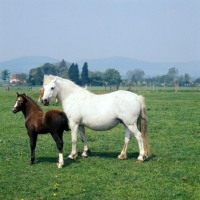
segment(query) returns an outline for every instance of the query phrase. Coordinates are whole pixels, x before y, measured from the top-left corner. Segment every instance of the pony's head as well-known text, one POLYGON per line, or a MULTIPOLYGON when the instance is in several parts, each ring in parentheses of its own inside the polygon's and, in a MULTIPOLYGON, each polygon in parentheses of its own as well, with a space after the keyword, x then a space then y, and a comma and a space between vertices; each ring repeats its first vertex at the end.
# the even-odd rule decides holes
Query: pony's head
POLYGON ((50 83, 44 86, 44 93, 42 99, 43 104, 46 106, 48 106, 52 99, 56 97, 57 95, 57 88, 56 84, 57 78, 56 78, 52 80, 51 79, 50 83))
POLYGON ((26 97, 25 93, 21 94, 20 95, 17 91, 17 99, 16 99, 14 107, 12 108, 12 112, 15 113, 19 112, 20 111, 21 111, 27 100, 26 101, 26 97))

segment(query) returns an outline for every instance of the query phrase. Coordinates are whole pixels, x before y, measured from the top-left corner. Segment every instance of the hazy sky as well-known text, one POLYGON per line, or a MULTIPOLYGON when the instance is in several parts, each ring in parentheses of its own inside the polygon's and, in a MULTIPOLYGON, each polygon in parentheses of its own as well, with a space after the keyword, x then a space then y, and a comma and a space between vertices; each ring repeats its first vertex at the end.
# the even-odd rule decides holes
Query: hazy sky
POLYGON ((71 62, 75 62, 81 59, 87 59, 102 58, 114 56, 120 56, 133 58, 146 61, 195 61, 200 60, 200 0, 0 0, 0 62, 24 56, 46 56, 58 59, 64 59, 71 62))

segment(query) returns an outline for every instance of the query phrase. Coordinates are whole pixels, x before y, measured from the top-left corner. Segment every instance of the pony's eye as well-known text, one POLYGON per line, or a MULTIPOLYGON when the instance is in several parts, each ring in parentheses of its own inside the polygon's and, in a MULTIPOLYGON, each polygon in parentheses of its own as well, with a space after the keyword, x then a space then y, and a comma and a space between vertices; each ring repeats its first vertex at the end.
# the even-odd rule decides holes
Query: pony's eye
POLYGON ((51 87, 51 90, 55 89, 53 88, 55 87, 51 87))

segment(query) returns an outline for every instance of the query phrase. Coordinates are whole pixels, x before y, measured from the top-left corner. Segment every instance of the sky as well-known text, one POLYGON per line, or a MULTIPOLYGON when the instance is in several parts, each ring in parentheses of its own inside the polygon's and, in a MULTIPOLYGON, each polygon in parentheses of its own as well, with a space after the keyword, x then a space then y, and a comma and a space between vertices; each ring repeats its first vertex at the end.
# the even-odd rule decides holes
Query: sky
POLYGON ((200 0, 27 0, 0 0, 0 62, 26 56, 45 56, 61 60, 64 59, 70 62, 74 62, 84 59, 95 59, 119 56, 133 58, 144 61, 157 62, 171 62, 200 61, 200 0))

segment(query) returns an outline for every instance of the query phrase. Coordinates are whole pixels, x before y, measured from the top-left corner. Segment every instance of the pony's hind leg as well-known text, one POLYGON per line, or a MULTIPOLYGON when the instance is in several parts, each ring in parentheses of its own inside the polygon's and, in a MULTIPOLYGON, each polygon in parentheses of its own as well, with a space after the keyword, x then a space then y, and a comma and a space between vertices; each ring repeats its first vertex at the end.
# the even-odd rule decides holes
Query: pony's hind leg
POLYGON ((139 155, 137 159, 137 162, 141 162, 144 161, 145 155, 144 143, 143 139, 142 134, 138 129, 136 124, 132 125, 129 125, 128 128, 134 135, 138 142, 139 150, 139 155))
POLYGON ((125 159, 127 158, 127 154, 126 154, 129 142, 131 138, 131 134, 130 130, 126 127, 125 132, 125 141, 124 146, 119 156, 118 155, 118 159, 122 159, 120 160, 125 159))
POLYGON ((82 157, 84 158, 88 157, 89 153, 90 155, 90 150, 88 149, 86 136, 84 126, 79 126, 80 135, 83 143, 84 149, 83 150, 82 157))

